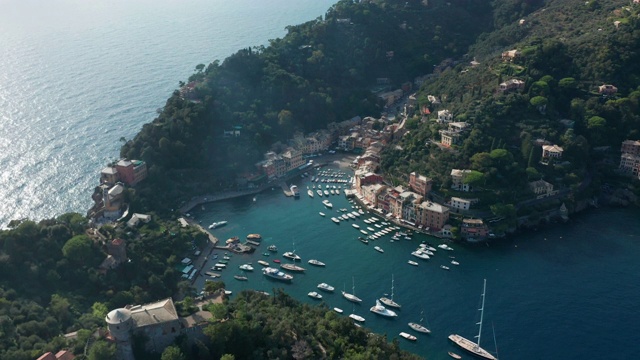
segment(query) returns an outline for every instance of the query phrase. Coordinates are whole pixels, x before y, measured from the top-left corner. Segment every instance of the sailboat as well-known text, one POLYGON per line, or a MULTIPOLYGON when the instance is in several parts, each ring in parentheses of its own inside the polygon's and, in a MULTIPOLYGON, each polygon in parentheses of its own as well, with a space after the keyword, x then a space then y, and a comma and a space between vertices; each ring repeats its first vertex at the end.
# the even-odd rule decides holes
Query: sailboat
POLYGON ((423 311, 421 311, 421 317, 419 323, 414 323, 412 322, 408 323, 408 326, 414 330, 423 333, 429 334, 432 332, 428 328, 422 325, 423 319, 424 321, 423 311))
POLYGON ((352 302, 359 303, 363 301, 355 295, 355 285, 353 277, 352 279, 352 290, 353 294, 347 293, 343 289, 342 293, 343 297, 352 302))
POLYGON ((463 349, 478 357, 489 360, 498 360, 493 355, 484 349, 480 347, 480 342, 482 330, 483 315, 485 302, 486 284, 486 279, 484 279, 483 291, 482 296, 482 304, 480 310, 479 308, 480 314, 479 329, 477 337, 477 343, 467 339, 459 335, 455 334, 449 335, 448 339, 463 349))
POLYGON ((400 308, 402 307, 398 303, 393 300, 394 292, 394 278, 392 274, 391 298, 384 297, 380 298, 380 302, 387 306, 388 306, 396 308, 400 308))

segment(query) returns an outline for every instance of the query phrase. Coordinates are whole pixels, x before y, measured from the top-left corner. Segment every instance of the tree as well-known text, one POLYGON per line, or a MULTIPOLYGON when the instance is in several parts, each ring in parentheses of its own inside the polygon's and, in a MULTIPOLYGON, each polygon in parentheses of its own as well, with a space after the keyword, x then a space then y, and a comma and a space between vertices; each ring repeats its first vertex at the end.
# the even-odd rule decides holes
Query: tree
POLYGON ((533 106, 542 114, 544 114, 548 103, 548 99, 542 96, 536 96, 532 98, 531 97, 530 104, 533 106))
POLYGON ((222 360, 235 360, 235 356, 232 354, 225 354, 219 359, 222 360))
POLYGON ((186 358, 179 347, 175 346, 169 346, 163 351, 161 356, 161 360, 186 360, 186 358))
POLYGON ((606 125, 606 119, 603 118, 599 116, 594 116, 590 118, 589 117, 587 125, 588 129, 593 130, 598 130, 603 129, 606 125))
POLYGON ((116 353, 116 349, 114 344, 110 344, 104 341, 97 341, 91 348, 88 355, 87 360, 111 360, 115 358, 116 353))
POLYGON ((205 67, 205 65, 201 63, 201 64, 196 65, 195 70, 198 72, 202 72, 205 67))
POLYGON ((92 252, 92 240, 88 236, 84 235, 77 235, 67 241, 63 247, 62 250, 63 255, 70 260, 77 263, 84 263, 90 256, 92 252))
POLYGON ((471 172, 467 174, 464 178, 463 183, 468 184, 475 187, 475 186, 479 185, 485 181, 485 177, 484 174, 478 171, 472 170, 471 172))

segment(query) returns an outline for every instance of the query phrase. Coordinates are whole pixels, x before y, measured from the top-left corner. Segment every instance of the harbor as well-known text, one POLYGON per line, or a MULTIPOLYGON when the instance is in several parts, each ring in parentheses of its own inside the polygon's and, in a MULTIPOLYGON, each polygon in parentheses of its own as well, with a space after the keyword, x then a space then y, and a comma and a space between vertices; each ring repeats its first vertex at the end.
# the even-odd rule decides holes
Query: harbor
MULTIPOLYGON (((619 309, 634 309, 633 295, 640 293, 630 274, 620 269, 632 269, 640 253, 640 247, 627 234, 639 233, 640 229, 612 230, 602 233, 596 224, 626 215, 629 221, 638 216, 629 213, 599 212, 576 218, 569 224, 523 235, 517 239, 477 245, 460 245, 415 232, 411 238, 390 242, 394 232, 365 244, 359 240, 361 229, 380 229, 363 221, 376 215, 371 213, 335 224, 330 219, 346 213, 339 210, 357 211, 358 203, 350 203, 344 194, 310 198, 305 192, 323 182, 311 183, 311 177, 291 180, 303 191, 299 200, 284 196, 281 191, 264 191, 255 203, 250 196, 208 205, 205 211, 194 211, 194 217, 205 225, 220 220, 220 213, 230 222, 225 226, 211 231, 220 240, 259 232, 262 249, 251 254, 233 254, 224 270, 216 271, 234 294, 247 288, 273 293, 272 289, 281 288, 300 301, 344 310, 343 317, 353 313, 366 319, 362 326, 400 340, 401 347, 431 359, 450 359, 447 352, 451 351, 471 358, 448 340, 449 334, 457 334, 472 339, 477 333, 478 307, 483 280, 487 278, 487 298, 482 347, 494 353, 493 328, 501 357, 529 359, 564 357, 569 358, 607 357, 599 346, 612 347, 609 337, 586 348, 578 340, 563 339, 559 328, 569 328, 586 316, 599 319, 607 331, 620 334, 619 309), (306 266, 306 272, 290 274, 294 277, 290 282, 277 281, 262 274, 259 260, 278 270, 281 263, 292 263, 281 254, 293 251, 300 256, 305 265, 310 258, 325 262, 325 267, 306 266), (394 320, 369 312, 377 299, 391 294, 392 275, 394 279, 393 300, 403 306, 394 320), (424 240, 438 250, 426 261, 412 255, 424 240), (322 292, 322 300, 308 296, 321 282, 336 287, 333 293, 322 292), (433 332, 429 335, 418 333, 408 326, 408 322, 419 323, 422 311, 425 325, 433 332), (344 289, 351 293, 352 278, 356 295, 364 301, 360 305, 349 302, 339 294, 344 289), (240 274, 239 265, 252 263, 256 270, 245 274, 247 281, 238 281, 233 277, 240 274), (634 285, 615 288, 604 297, 598 290, 612 281, 634 285), (595 254, 609 248, 607 257, 598 256, 597 273, 591 272, 595 254), (400 331, 417 337, 416 342, 400 338, 400 331), (539 350, 539 343, 551 344, 550 349, 539 350), (331 210, 321 203, 327 199, 334 205, 331 210), (587 244, 581 239, 592 238, 598 233, 598 238, 587 244), (277 245, 277 252, 266 251, 269 245, 277 245), (373 246, 384 248, 384 253, 377 252, 373 246), (588 279, 580 275, 586 272, 593 274, 588 279), (447 245, 454 250, 439 248, 442 244, 447 245), (538 329, 533 335, 530 327, 538 329)), ((621 349, 623 341, 634 341, 628 335, 614 341, 621 349)), ((590 339, 602 338, 599 334, 587 329, 590 339)), ((203 286, 204 278, 199 278, 194 285, 198 290, 203 286)), ((224 250, 215 250, 222 257, 224 250)))

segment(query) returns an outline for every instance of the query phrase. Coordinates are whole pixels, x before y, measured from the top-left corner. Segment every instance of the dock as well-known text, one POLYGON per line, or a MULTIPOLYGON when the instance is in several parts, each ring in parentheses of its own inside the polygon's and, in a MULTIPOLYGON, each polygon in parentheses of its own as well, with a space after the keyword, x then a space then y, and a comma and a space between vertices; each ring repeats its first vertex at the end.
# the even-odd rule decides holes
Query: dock
POLYGON ((250 240, 246 240, 247 243, 255 246, 259 246, 261 243, 256 241, 250 240))
POLYGON ((286 182, 281 182, 280 185, 286 197, 291 197, 293 196, 293 192, 291 191, 289 186, 287 186, 286 182))

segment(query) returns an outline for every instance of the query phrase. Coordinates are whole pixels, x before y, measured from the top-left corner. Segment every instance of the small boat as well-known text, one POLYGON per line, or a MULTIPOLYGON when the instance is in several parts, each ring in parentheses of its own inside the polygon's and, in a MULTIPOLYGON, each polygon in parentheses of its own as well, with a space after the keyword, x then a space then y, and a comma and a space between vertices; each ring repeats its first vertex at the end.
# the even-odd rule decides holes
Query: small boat
POLYGON ((225 260, 230 260, 230 256, 225 255, 223 258, 225 260))
POLYGON ((461 359, 463 358, 459 355, 450 351, 449 350, 448 355, 451 357, 455 359, 461 359))
POLYGON ((340 222, 340 220, 338 218, 334 217, 331 218, 331 219, 334 223, 339 224, 340 222))
POLYGON ((287 264, 282 264, 279 266, 283 269, 296 272, 304 272, 306 269, 302 267, 298 266, 294 264, 290 264, 286 263, 287 264))
POLYGON ((314 291, 308 293, 308 296, 315 299, 322 299, 322 295, 314 291))
POLYGON ((450 270, 450 268, 444 265, 440 265, 440 269, 441 268, 445 270, 450 270))
POLYGON ((264 252, 262 255, 266 257, 270 256, 270 253, 268 252, 264 252))
POLYGON ((367 231, 368 230, 372 232, 375 232, 375 229, 371 227, 367 227, 367 231))
POLYGON ((335 288, 332 286, 326 283, 321 283, 317 285, 317 288, 321 290, 329 292, 333 292, 335 288))
POLYGON ((209 229, 213 229, 224 226, 225 225, 229 222, 226 221, 221 221, 219 222, 215 222, 210 225, 209 224, 209 229))
POLYGON ((269 266, 269 263, 267 261, 261 260, 256 261, 261 265, 264 266, 269 266))
POLYGON ((381 253, 384 253, 384 250, 378 246, 376 246, 373 248, 377 251, 381 253))
POLYGON ((230 261, 228 260, 219 260, 218 262, 224 264, 226 264, 230 261))
POLYGON ((234 275, 234 278, 237 280, 242 281, 246 281, 249 279, 245 276, 241 275, 234 275))
POLYGON ((454 260, 452 260, 451 263, 452 264, 458 266, 456 265, 460 265, 460 263, 454 260))
POLYGON ((376 300, 376 305, 375 305, 370 308, 370 311, 376 314, 387 317, 397 317, 397 313, 384 307, 379 300, 376 300))
POLYGON ((319 215, 323 217, 326 215, 322 212, 319 212, 319 215))
POLYGON ((368 240, 364 238, 360 237, 358 239, 363 243, 365 244, 369 244, 369 240, 368 240))
POLYGON ((360 226, 356 224, 352 224, 352 228, 353 227, 357 229, 361 228, 360 227, 360 226))
POLYGON ((274 259, 273 262, 276 263, 280 263, 282 262, 278 259, 274 259))
POLYGON ((324 190, 323 192, 324 196, 329 196, 330 194, 328 190, 324 190))
POLYGON ((316 193, 321 197, 323 196, 322 190, 318 189, 317 191, 316 189, 316 193))
MULTIPOLYGON (((365 318, 361 316, 354 314, 350 314, 349 317, 350 318, 356 321, 360 322, 364 322, 365 320, 365 318)), ((358 325, 357 323, 356 325, 358 325)))
POLYGON ((437 248, 445 249, 443 250, 453 251, 454 249, 450 247, 446 244, 441 244, 437 246, 439 247, 437 248))
POLYGON ((426 260, 430 259, 429 255, 426 254, 419 250, 417 250, 413 252, 410 254, 421 259, 426 260))
POLYGON ((301 261, 301 257, 298 255, 293 251, 294 252, 287 252, 283 253, 283 257, 285 257, 291 259, 295 261, 301 261))
POLYGON ((298 187, 295 185, 291 185, 290 188, 291 193, 292 193, 295 198, 299 198, 299 196, 300 196, 298 187))
POLYGON ((277 252, 277 247, 274 245, 270 245, 268 248, 269 251, 273 252, 277 252))
POLYGON ((310 259, 309 261, 308 259, 308 263, 312 265, 317 266, 324 267, 326 264, 318 260, 314 259, 310 259))
POLYGON ((400 334, 399 335, 404 338, 411 341, 415 341, 418 339, 413 335, 409 334, 405 332, 400 332, 400 334))
POLYGON ((419 264, 417 262, 410 260, 408 260, 408 264, 415 266, 418 266, 419 264))
POLYGON ((217 263, 213 265, 215 266, 213 267, 218 268, 226 268, 226 264, 221 263, 217 263))
POLYGON ((332 309, 337 313, 342 314, 343 312, 343 310, 339 308, 335 307, 332 309))
POLYGON ((242 270, 248 271, 252 271, 255 269, 249 264, 244 264, 239 266, 239 268, 242 270))
POLYGON ((432 332, 427 328, 418 323, 414 323, 410 322, 409 324, 408 322, 409 327, 416 331, 428 334, 432 332))
POLYGON ((360 232, 365 235, 368 235, 367 231, 361 229, 360 232))
POLYGON ((325 207, 330 208, 334 207, 333 206, 330 201, 326 199, 322 202, 324 206, 325 204, 325 207))

